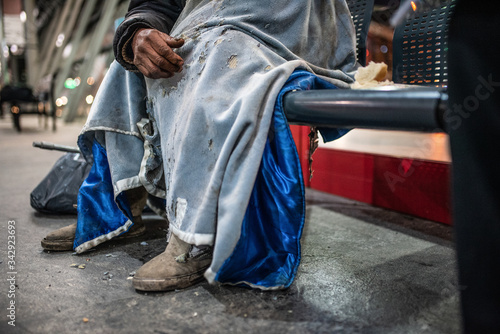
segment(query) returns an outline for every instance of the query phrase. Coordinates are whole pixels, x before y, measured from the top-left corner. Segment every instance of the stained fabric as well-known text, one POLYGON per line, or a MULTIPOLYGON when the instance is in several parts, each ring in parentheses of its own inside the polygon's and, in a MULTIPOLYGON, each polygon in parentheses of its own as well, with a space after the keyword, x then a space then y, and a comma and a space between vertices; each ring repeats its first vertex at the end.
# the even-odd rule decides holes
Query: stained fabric
MULTIPOLYGON (((350 11, 345 0, 279 0, 267 1, 264 6, 261 0, 132 0, 125 21, 118 27, 114 42, 115 58, 128 70, 137 70, 134 65, 124 60, 123 55, 130 60, 134 56, 125 52, 136 29, 145 27, 158 29, 176 38, 183 38, 188 41, 193 39, 205 42, 204 33, 212 29, 236 30, 251 37, 287 60, 304 60, 315 73, 333 78, 340 78, 339 70, 346 72, 353 71, 356 60, 355 43, 355 33, 350 11)), ((242 46, 240 53, 244 53, 246 49, 242 46)))
MULTIPOLYGON (((128 72, 116 62, 112 64, 99 90, 78 144, 88 160, 93 160, 92 148, 96 140, 107 152, 113 195, 121 209, 120 196, 128 190, 143 186, 149 193, 165 200, 165 213, 172 233, 184 241, 196 245, 213 245, 213 261, 204 276, 212 283, 226 262, 235 252, 245 230, 243 224, 271 129, 277 96, 294 71, 300 68, 339 88, 348 88, 353 79, 344 72, 355 68, 354 29, 345 1, 274 1, 267 4, 265 10, 254 1, 202 1, 175 1, 184 6, 172 27, 166 21, 156 28, 168 30, 172 36, 185 38, 185 44, 175 52, 184 59, 184 70, 168 79, 145 79, 139 74, 128 72)), ((162 18, 145 7, 127 17, 117 31, 127 31, 135 23, 155 25, 162 18)), ((254 285, 264 288, 281 287, 289 283, 282 280, 268 283, 258 279, 254 285)), ((98 237, 78 245, 77 252, 82 252, 105 240, 98 237)), ((297 222, 293 221, 282 226, 288 232, 287 224, 294 225, 293 236, 287 246, 297 244, 297 222)), ((287 272, 293 273, 299 260, 295 254, 289 261, 287 272)), ((282 195, 290 201, 290 211, 297 210, 294 193, 282 195)), ((127 219, 122 228, 127 229, 131 222, 127 219)), ((299 254, 298 248, 287 252, 299 254)), ((288 187, 272 190, 282 192, 288 187)), ((148 1, 136 1, 147 6, 148 1)), ((173 1, 161 1, 167 6, 173 1)), ((83 217, 79 224, 86 224, 83 217)))
MULTIPOLYGON (((333 85, 304 70, 295 70, 277 96, 271 127, 264 151, 262 160, 242 225, 240 238, 232 254, 225 262, 215 278, 220 282, 270 289, 287 288, 293 281, 301 258, 300 243, 305 217, 305 202, 302 172, 298 155, 283 108, 283 96, 290 91, 317 89, 337 89, 333 85)), ((328 129, 324 135, 336 139, 345 134, 346 130, 328 129)))
MULTIPOLYGON (((283 96, 288 92, 298 90, 323 89, 336 89, 333 85, 304 70, 297 70, 290 77, 278 95, 276 102, 272 121, 262 159, 241 228, 241 234, 233 253, 224 263, 214 280, 223 283, 238 284, 267 289, 286 288, 293 282, 300 260, 300 240, 305 217, 304 188, 300 163, 293 139, 291 135, 283 108, 283 96)), ((79 221, 75 247, 96 239, 107 240, 121 233, 131 225, 129 206, 123 193, 119 194, 115 203, 110 171, 106 150, 95 140, 92 145, 94 162, 91 172, 81 189, 79 197, 79 221)), ((332 129, 327 129, 338 133, 329 133, 330 136, 341 136, 345 131, 332 129)))

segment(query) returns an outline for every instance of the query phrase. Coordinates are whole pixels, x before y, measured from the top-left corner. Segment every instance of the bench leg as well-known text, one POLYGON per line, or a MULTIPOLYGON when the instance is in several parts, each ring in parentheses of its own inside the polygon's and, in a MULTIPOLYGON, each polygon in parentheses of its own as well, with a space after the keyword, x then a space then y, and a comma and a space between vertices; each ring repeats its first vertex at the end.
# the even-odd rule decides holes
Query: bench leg
POLYGON ((51 112, 52 124, 52 129, 55 133, 56 129, 56 122, 57 118, 56 115, 56 111, 54 108, 51 112))
POLYGON ((12 113, 13 117, 13 124, 15 129, 19 132, 21 132, 20 117, 20 113, 12 113))

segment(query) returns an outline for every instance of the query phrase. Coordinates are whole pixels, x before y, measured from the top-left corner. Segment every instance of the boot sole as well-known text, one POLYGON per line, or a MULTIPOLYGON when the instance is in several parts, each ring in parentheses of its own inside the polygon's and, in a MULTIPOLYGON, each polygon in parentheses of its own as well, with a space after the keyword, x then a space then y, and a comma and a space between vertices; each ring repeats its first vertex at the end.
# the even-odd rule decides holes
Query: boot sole
POLYGON ((188 275, 169 278, 162 279, 144 278, 133 278, 133 286, 136 290, 141 291, 153 292, 168 291, 187 288, 199 282, 203 281, 204 277, 203 274, 207 268, 205 268, 198 272, 188 275))
POLYGON ((72 251, 73 249, 73 241, 69 241, 65 242, 61 241, 49 241, 45 239, 41 241, 41 246, 42 246, 44 250, 55 251, 72 251))
MULTIPOLYGON (((74 240, 64 241, 58 240, 51 241, 44 239, 41 241, 41 245, 44 250, 53 251, 72 251, 74 244, 74 240)), ((145 226, 141 226, 139 229, 126 233, 112 239, 110 240, 120 240, 134 238, 138 237, 144 234, 146 230, 145 226)))

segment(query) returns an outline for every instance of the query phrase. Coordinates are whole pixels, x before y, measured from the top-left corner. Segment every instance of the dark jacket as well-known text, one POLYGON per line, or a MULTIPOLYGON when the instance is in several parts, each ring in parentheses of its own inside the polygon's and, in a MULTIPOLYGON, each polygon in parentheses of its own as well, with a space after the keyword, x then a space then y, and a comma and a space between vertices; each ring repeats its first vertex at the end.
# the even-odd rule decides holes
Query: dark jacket
POLYGON ((185 0, 131 0, 125 19, 118 28, 115 34, 113 45, 114 52, 116 60, 126 69, 130 71, 139 72, 133 63, 133 52, 131 46, 131 41, 137 29, 142 28, 153 28, 168 34, 179 16, 185 4, 185 0))

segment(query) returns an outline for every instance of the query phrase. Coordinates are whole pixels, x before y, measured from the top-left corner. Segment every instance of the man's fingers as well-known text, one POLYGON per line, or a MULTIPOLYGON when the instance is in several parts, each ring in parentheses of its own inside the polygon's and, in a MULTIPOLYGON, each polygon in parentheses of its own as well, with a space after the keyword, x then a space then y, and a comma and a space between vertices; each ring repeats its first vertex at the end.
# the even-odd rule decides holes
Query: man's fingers
POLYGON ((180 39, 171 38, 173 37, 167 35, 168 37, 166 40, 167 44, 172 48, 179 48, 183 46, 185 42, 184 39, 180 38, 180 39))
POLYGON ((141 62, 151 63, 164 71, 173 73, 182 71, 183 60, 172 50, 165 44, 159 46, 155 44, 146 44, 141 47, 140 53, 138 57, 141 62), (146 58, 149 60, 146 61, 140 58, 146 58))
POLYGON ((135 65, 143 75, 149 78, 155 79, 164 78, 169 78, 173 76, 175 72, 167 71, 166 71, 155 65, 150 59, 146 58, 141 58, 140 60, 138 59, 135 65))
POLYGON ((169 72, 175 73, 176 72, 180 72, 182 69, 182 62, 180 65, 174 64, 167 58, 164 57, 159 54, 149 54, 148 56, 150 61, 155 65, 164 71, 169 72))
POLYGON ((184 44, 184 40, 180 39, 175 39, 166 34, 154 29, 141 29, 136 34, 133 41, 134 59, 134 63, 139 70, 146 76, 152 78, 163 78, 170 77, 176 72, 182 71, 184 60, 171 49, 180 47, 184 44))
MULTIPOLYGON (((168 45, 164 44, 153 44, 152 47, 156 52, 158 56, 159 56, 165 60, 163 61, 159 58, 155 60, 156 55, 149 54, 149 58, 159 65, 160 63, 165 65, 167 64, 172 64, 177 67, 176 72, 181 70, 184 63, 183 59, 172 50, 168 45)), ((165 69, 167 68, 161 67, 165 69)))
POLYGON ((156 30, 153 30, 148 33, 144 35, 144 39, 141 44, 145 46, 149 46, 153 48, 157 53, 164 57, 172 63, 177 64, 183 62, 182 58, 175 53, 172 49, 172 47, 176 48, 181 46, 185 43, 183 39, 177 40, 164 33, 160 32, 156 30))

